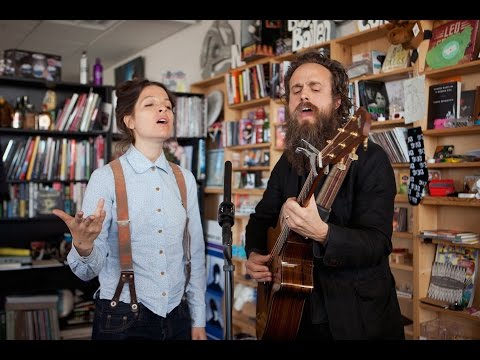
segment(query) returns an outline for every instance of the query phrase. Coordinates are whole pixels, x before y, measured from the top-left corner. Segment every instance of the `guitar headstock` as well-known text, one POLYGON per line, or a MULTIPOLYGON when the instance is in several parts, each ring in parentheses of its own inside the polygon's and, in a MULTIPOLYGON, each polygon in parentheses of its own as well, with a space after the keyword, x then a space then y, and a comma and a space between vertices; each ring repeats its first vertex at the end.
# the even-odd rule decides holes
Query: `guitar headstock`
POLYGON ((372 120, 371 115, 365 108, 361 107, 356 110, 356 111, 342 128, 338 129, 337 135, 333 139, 329 140, 327 145, 325 147, 318 155, 318 162, 321 168, 331 163, 336 163, 353 149, 364 141, 369 134, 372 120))

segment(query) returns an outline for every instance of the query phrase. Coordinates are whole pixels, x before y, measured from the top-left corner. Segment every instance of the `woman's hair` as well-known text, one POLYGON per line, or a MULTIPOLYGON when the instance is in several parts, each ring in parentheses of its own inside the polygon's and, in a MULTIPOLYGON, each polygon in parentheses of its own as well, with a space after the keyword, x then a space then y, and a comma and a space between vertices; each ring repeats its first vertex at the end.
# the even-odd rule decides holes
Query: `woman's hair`
POLYGON ((303 64, 312 63, 320 64, 330 71, 332 80, 332 97, 339 96, 341 100, 341 104, 336 111, 340 118, 346 120, 349 116, 349 110, 352 106, 352 102, 348 96, 348 84, 349 86, 348 76, 345 69, 341 63, 335 60, 330 59, 328 53, 315 51, 311 51, 299 54, 289 67, 284 79, 285 97, 287 105, 290 97, 290 85, 289 87, 290 80, 295 70, 303 64))
POLYGON ((125 116, 134 114, 135 105, 143 89, 152 85, 160 87, 165 90, 169 99, 172 104, 172 109, 175 109, 175 95, 162 83, 154 81, 149 81, 148 79, 135 78, 135 79, 126 81, 119 84, 116 88, 116 93, 117 101, 115 111, 117 128, 118 128, 121 137, 118 145, 120 148, 122 153, 126 151, 131 144, 135 144, 135 139, 133 131, 126 126, 123 120, 125 116))

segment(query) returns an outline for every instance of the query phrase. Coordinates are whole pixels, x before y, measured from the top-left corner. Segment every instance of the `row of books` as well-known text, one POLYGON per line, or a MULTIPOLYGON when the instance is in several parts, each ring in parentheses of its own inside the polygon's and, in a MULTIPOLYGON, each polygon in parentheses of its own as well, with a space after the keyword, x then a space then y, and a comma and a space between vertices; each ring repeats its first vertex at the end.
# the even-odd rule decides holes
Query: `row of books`
POLYGON ((381 146, 386 152, 389 158, 390 162, 395 163, 409 163, 409 155, 407 143, 406 138, 407 132, 407 128, 401 127, 396 127, 385 131, 373 132, 369 132, 369 138, 373 141, 381 146))
POLYGON ((192 96, 186 97, 179 96, 176 98, 175 115, 176 120, 175 125, 176 137, 205 137, 207 132, 206 113, 207 108, 205 102, 205 98, 197 96, 192 96))
POLYGON ((257 135, 263 132, 264 122, 257 122, 248 118, 244 118, 237 121, 224 121, 222 127, 221 136, 223 137, 222 142, 226 146, 248 145, 255 144, 263 143, 264 137, 257 135))
POLYGON ((408 209, 404 207, 395 207, 394 209, 393 224, 393 231, 398 232, 406 232, 408 228, 408 209))
POLYGON ((477 118, 480 112, 480 86, 470 90, 462 89, 462 81, 448 81, 437 84, 429 86, 428 114, 427 125, 429 129, 436 128, 445 128, 465 126, 471 126, 477 118))
POLYGON ((7 296, 5 300, 6 326, 6 340, 58 340, 60 337, 57 307, 58 295, 33 295, 31 296, 7 296))
POLYGON ((96 129, 107 131, 109 130, 113 109, 112 104, 103 102, 99 94, 94 93, 91 88, 89 93, 73 93, 71 97, 66 99, 63 108, 59 110, 55 122, 55 129, 61 131, 77 131, 84 132, 96 129))
POLYGON ((72 180, 85 180, 89 178, 93 170, 105 164, 105 137, 99 136, 81 140, 64 138, 58 138, 35 136, 31 136, 27 138, 14 138, 10 139, 2 156, 8 180, 41 180, 50 181, 59 180, 63 181, 72 180))
POLYGON ((275 99, 281 98, 285 95, 285 91, 284 82, 285 75, 291 63, 291 61, 286 60, 279 63, 271 63, 271 97, 275 99))
POLYGON ((226 79, 228 102, 230 105, 270 96, 270 82, 269 63, 264 64, 257 64, 242 70, 235 70, 225 75, 226 79))
POLYGON ((419 235, 423 238, 427 238, 452 241, 453 243, 468 244, 477 243, 480 239, 480 234, 474 232, 464 231, 449 229, 438 229, 434 230, 422 230, 419 235))
POLYGON ((39 215, 50 215, 54 208, 61 209, 72 215, 76 212, 76 210, 81 208, 86 187, 86 183, 81 182, 65 184, 58 182, 54 182, 51 186, 38 183, 31 182, 27 183, 11 184, 9 188, 10 201, 4 200, 0 207, 0 218, 33 218, 39 215))

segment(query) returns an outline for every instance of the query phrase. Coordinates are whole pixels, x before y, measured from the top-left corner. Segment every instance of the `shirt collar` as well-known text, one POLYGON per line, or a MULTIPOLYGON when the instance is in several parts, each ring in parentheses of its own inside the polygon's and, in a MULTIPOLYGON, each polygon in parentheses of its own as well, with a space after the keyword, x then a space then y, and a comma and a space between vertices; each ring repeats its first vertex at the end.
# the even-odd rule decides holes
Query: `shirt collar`
POLYGON ((158 167, 168 173, 170 172, 170 167, 165 156, 163 150, 161 154, 154 163, 147 158, 132 144, 126 152, 125 157, 136 173, 143 173, 154 166, 158 167))

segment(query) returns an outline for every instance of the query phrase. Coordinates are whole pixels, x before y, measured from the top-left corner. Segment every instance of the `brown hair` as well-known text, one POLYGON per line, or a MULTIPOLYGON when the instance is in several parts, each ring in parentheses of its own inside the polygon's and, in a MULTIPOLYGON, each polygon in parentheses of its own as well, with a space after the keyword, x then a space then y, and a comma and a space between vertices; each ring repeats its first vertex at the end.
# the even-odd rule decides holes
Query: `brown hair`
POLYGON ((286 74, 284 79, 285 95, 285 99, 288 104, 290 96, 290 89, 289 82, 295 70, 303 64, 312 63, 320 64, 329 70, 332 78, 332 96, 340 96, 341 104, 336 111, 340 118, 344 120, 349 117, 349 110, 352 106, 352 102, 348 96, 348 76, 345 69, 341 63, 335 60, 330 59, 328 53, 315 51, 309 51, 304 53, 300 53, 291 64, 286 74))
POLYGON ((127 127, 123 121, 124 117, 133 114, 135 105, 143 89, 152 85, 160 87, 165 90, 174 110, 176 102, 176 97, 163 83, 136 78, 135 79, 126 81, 119 84, 116 88, 116 92, 117 102, 115 110, 116 120, 117 127, 120 133, 120 138, 118 146, 120 147, 122 154, 131 144, 135 144, 135 138, 132 130, 127 127))

